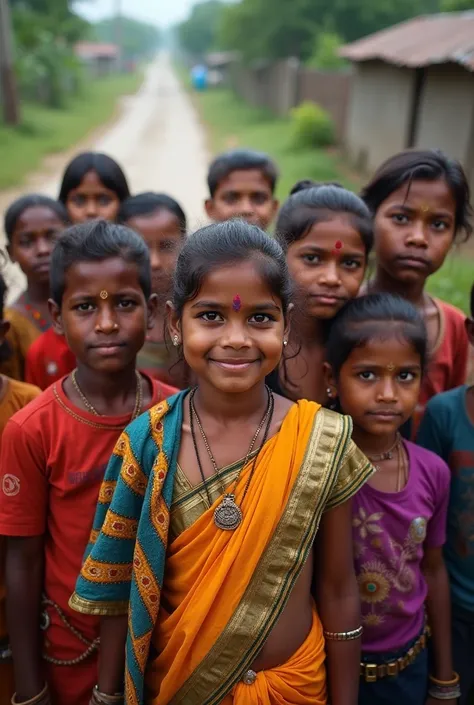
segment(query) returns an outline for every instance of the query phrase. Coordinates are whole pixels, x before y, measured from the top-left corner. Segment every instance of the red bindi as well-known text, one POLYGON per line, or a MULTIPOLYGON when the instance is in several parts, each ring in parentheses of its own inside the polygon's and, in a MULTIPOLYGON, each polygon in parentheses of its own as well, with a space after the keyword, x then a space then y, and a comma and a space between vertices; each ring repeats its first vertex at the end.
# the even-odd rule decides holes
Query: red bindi
POLYGON ((338 240, 335 244, 335 249, 337 250, 342 249, 343 245, 342 241, 338 240))
POLYGON ((239 311, 241 307, 241 299, 239 295, 238 294, 234 296, 232 303, 232 307, 234 311, 239 311))

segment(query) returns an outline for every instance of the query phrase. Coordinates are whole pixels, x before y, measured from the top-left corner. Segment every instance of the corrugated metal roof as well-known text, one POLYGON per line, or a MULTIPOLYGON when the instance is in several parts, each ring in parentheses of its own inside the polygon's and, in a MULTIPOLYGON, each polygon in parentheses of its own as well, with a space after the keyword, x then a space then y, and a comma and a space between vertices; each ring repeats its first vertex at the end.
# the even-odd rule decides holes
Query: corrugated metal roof
POLYGON ((460 13, 448 13, 418 17, 373 34, 341 48, 340 55, 352 61, 357 62, 378 59, 392 64, 414 68, 436 64, 454 62, 463 66, 470 71, 474 71, 474 10, 460 13))

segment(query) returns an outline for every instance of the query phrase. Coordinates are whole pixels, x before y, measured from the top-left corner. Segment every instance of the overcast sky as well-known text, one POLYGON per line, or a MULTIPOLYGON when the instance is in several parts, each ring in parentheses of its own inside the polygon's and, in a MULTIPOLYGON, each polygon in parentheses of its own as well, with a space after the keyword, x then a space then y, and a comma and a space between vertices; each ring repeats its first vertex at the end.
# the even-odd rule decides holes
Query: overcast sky
POLYGON ((162 26, 166 26, 181 21, 186 18, 191 7, 198 0, 86 0, 82 2, 75 3, 76 10, 92 21, 110 16, 116 12, 117 5, 121 4, 123 14, 146 22, 150 22, 162 26))

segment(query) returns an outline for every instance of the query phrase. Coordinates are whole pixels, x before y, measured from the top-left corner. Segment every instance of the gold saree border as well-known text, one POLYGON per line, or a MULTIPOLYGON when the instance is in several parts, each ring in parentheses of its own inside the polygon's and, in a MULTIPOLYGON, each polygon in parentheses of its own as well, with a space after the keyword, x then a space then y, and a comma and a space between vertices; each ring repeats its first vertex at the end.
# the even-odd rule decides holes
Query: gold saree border
POLYGON ((326 503, 337 481, 338 469, 352 431, 352 421, 348 418, 321 409, 316 413, 303 461, 282 517, 233 616, 206 656, 170 701, 169 705, 218 705, 242 677, 260 651, 287 603, 292 589, 304 565, 314 541, 326 503))

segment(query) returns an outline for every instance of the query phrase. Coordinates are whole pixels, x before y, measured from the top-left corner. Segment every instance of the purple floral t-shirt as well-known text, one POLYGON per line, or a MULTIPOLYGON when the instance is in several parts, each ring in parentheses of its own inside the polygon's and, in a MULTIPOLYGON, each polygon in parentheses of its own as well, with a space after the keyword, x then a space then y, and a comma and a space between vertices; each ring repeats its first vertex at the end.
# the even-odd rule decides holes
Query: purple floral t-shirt
POLYGON ((365 484, 353 499, 353 535, 356 570, 359 584, 364 632, 362 639, 362 650, 368 653, 390 652, 401 648, 418 635, 423 625, 427 585, 421 570, 424 547, 440 547, 445 543, 447 509, 449 497, 450 471, 446 463, 433 453, 406 441, 405 446, 408 454, 409 472, 407 484, 400 492, 386 493, 365 484))

